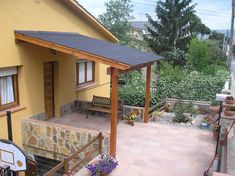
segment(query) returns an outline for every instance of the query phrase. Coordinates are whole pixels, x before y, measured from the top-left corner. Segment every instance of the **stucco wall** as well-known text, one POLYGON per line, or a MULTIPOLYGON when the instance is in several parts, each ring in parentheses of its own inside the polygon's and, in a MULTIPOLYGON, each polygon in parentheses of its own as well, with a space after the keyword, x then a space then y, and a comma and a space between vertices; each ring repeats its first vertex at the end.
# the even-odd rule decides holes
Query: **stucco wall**
MULTIPOLYGON (((19 95, 20 105, 26 109, 13 113, 12 114, 13 132, 14 142, 21 146, 20 120, 25 117, 42 112, 44 112, 44 101, 43 78, 43 62, 50 61, 55 61, 55 113, 57 117, 60 112, 60 106, 69 103, 76 99, 90 100, 94 93, 104 96, 109 96, 110 89, 108 84, 96 88, 92 90, 77 93, 75 83, 75 63, 76 59, 82 59, 58 52, 54 56, 49 49, 26 43, 15 43, 14 30, 58 31, 67 32, 75 32, 92 37, 104 40, 108 40, 105 35, 88 22, 82 16, 78 16, 74 11, 64 5, 61 1, 55 0, 22 0, 18 1, 12 0, 5 0, 0 2, 1 11, 0 9, 0 35, 1 39, 0 46, 1 55, 0 60, 0 67, 19 66, 19 95)), ((102 64, 96 64, 96 81, 100 84, 106 83, 110 81, 110 77, 106 73, 107 66, 102 64)), ((0 138, 7 138, 6 120, 6 116, 0 116, 0 127, 1 129, 0 138)))

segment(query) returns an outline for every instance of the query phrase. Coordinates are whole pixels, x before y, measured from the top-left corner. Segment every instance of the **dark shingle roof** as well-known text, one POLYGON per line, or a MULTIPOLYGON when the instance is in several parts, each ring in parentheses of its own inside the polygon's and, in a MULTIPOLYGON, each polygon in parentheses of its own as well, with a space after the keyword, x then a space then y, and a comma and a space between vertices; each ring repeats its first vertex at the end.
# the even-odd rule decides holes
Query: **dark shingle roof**
POLYGON ((129 48, 125 46, 121 46, 121 45, 108 42, 92 38, 82 35, 75 33, 56 32, 38 31, 23 31, 17 30, 16 33, 26 36, 34 38, 53 43, 80 51, 84 52, 98 56, 103 57, 109 60, 123 63, 130 66, 131 67, 133 67, 147 63, 150 63, 158 60, 162 58, 161 57, 152 53, 148 53, 140 51, 140 50, 129 48))

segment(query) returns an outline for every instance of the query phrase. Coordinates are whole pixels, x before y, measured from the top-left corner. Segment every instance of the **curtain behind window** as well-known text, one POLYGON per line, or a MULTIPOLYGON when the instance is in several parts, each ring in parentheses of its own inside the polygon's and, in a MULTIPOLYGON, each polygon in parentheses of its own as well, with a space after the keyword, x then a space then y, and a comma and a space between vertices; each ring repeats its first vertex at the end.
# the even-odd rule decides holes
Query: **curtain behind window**
POLYGON ((3 76, 5 77, 0 77, 0 81, 1 97, 1 105, 10 104, 8 103, 13 103, 15 101, 14 98, 14 92, 13 77, 11 76, 3 76))

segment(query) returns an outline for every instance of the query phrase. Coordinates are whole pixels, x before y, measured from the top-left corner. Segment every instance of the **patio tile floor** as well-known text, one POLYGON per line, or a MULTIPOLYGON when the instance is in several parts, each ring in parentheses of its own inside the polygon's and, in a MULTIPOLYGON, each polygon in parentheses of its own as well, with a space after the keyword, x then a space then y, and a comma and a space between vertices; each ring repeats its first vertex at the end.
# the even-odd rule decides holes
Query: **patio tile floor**
MULTIPOLYGON (((176 127, 165 125, 161 125, 154 123, 142 124, 144 123, 135 123, 134 127, 120 121, 118 125, 117 154, 117 158, 119 162, 119 165, 117 169, 113 171, 112 176, 202 176, 204 171, 208 166, 213 156, 215 149, 215 142, 212 138, 212 134, 210 132, 196 129, 180 127, 176 127)), ((51 120, 56 123, 60 123, 81 128, 88 128, 109 133, 109 128, 110 122, 108 118, 98 117, 94 116, 87 119, 82 116, 76 116, 76 113, 62 118, 51 120)))

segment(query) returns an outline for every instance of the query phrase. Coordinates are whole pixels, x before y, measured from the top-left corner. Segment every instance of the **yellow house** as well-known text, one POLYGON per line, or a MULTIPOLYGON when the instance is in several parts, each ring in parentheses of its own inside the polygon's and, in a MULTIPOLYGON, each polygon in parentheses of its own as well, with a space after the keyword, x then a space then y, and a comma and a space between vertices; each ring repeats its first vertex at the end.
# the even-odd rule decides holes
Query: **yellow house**
POLYGON ((105 96, 109 96, 110 92, 110 76, 106 74, 107 65, 95 62, 88 62, 82 58, 77 57, 27 43, 18 44, 15 40, 14 30, 53 31, 60 31, 73 32, 94 38, 116 43, 118 40, 88 12, 74 1, 70 0, 23 0, 19 1, 9 0, 0 2, 0 17, 1 35, 0 49, 1 53, 0 66, 0 96, 1 100, 0 107, 0 138, 7 138, 6 119, 5 110, 10 109, 12 113, 13 134, 14 140, 17 144, 21 144, 20 122, 21 118, 40 113, 45 111, 50 116, 60 116, 60 107, 77 99, 84 100, 90 100, 95 92, 99 92, 99 95, 105 96), (80 75, 78 74, 80 68, 80 75))
POLYGON ((142 52, 135 49, 131 49, 114 43, 118 42, 118 39, 113 35, 88 12, 74 0, 23 0, 19 1, 11 0, 6 1, 0 1, 0 14, 1 38, 0 49, 1 53, 0 66, 0 138, 7 138, 6 110, 10 110, 12 115, 13 141, 22 147, 22 141, 21 120, 28 117, 47 118, 60 117, 66 107, 72 107, 75 100, 86 101, 90 101, 94 95, 110 97, 110 86, 112 82, 110 141, 110 154, 115 155, 116 151, 117 125, 118 87, 118 76, 123 73, 137 69, 147 67, 146 80, 146 92, 144 122, 148 123, 148 117, 150 94, 150 83, 151 65, 162 57, 153 54, 142 52))

